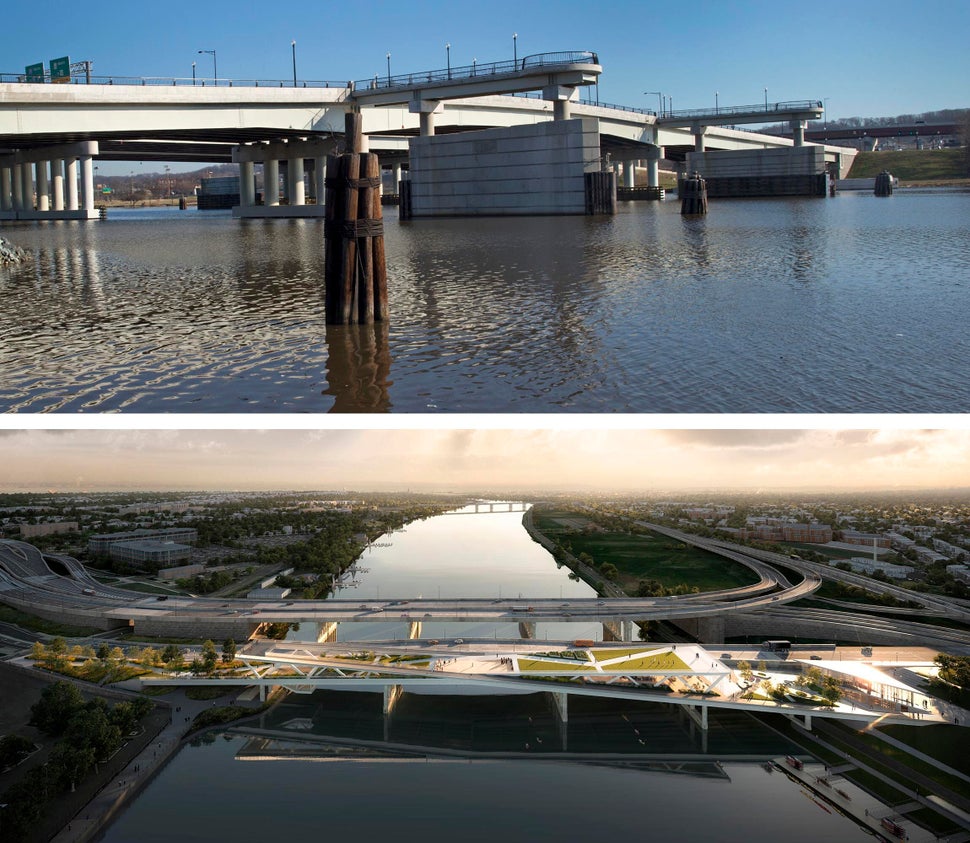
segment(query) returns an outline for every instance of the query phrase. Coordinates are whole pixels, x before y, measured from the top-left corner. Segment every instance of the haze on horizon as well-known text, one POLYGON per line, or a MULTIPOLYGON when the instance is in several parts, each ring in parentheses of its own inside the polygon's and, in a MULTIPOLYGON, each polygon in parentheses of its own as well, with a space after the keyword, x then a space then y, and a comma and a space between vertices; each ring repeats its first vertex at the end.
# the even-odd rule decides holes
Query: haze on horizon
POLYGON ((0 492, 56 491, 60 492, 345 489, 467 492, 485 489, 622 491, 695 490, 848 492, 945 489, 970 486, 970 430, 625 430, 529 430, 481 429, 457 430, 0 430, 0 492))

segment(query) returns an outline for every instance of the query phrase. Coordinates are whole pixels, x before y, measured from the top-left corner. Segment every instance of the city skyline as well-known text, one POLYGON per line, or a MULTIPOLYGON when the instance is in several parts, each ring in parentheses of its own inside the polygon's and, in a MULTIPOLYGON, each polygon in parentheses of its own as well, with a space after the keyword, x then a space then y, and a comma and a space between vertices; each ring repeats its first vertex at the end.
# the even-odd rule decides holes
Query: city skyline
POLYGON ((970 470, 970 430, 574 430, 481 429, 455 430, 396 430, 0 430, 0 461, 4 466, 0 492, 159 491, 343 489, 465 491, 489 489, 620 491, 691 490, 858 492, 966 488, 970 470))

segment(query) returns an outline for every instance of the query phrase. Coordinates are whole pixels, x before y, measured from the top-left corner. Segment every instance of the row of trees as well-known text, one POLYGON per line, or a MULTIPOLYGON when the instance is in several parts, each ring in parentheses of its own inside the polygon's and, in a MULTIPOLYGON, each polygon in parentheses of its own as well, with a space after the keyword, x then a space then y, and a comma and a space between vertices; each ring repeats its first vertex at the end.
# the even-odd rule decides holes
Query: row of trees
POLYGON ((10 787, 0 800, 6 804, 3 815, 2 840, 24 840, 42 817, 46 803, 65 790, 74 790, 79 782, 92 770, 105 761, 121 747, 125 737, 135 732, 141 719, 152 710, 153 704, 148 699, 140 698, 111 705, 101 698, 85 701, 79 690, 72 683, 61 681, 49 685, 42 693, 40 700, 32 707, 30 724, 46 734, 59 738, 52 750, 47 763, 31 770, 17 783, 10 787))

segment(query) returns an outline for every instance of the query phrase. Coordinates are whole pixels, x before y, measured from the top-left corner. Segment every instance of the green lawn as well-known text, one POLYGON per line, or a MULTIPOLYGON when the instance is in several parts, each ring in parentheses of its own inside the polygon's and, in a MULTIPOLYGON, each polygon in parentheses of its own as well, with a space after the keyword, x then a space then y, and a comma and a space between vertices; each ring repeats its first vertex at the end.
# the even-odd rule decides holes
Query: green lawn
POLYGON ((866 178, 873 177, 884 170, 888 170, 902 181, 923 181, 965 179, 970 175, 967 168, 966 151, 962 149, 945 149, 941 150, 911 150, 876 152, 861 152, 856 156, 849 174, 849 178, 866 178))
POLYGON ((629 593, 635 593, 640 579, 655 579, 668 588, 683 584, 704 591, 738 587, 757 583, 757 576, 749 568, 716 555, 657 534, 633 535, 617 532, 592 530, 580 533, 572 525, 565 525, 559 520, 588 521, 583 513, 559 510, 548 510, 533 515, 535 526, 553 540, 570 543, 574 557, 586 552, 599 565, 610 562, 620 571, 618 585, 629 593))
POLYGON ((26 629, 51 635, 67 637, 85 637, 102 630, 91 627, 74 626, 56 623, 20 611, 8 606, 0 605, 0 621, 10 623, 26 629))

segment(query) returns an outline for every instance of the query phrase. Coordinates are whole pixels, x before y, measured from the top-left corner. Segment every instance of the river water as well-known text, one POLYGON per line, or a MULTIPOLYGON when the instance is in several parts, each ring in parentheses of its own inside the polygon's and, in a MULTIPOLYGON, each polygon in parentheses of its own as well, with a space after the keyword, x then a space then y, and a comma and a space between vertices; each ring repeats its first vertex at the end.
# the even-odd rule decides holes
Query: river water
MULTIPOLYGON (((280 836, 343 840, 504 841, 623 839, 749 841, 752 834, 799 843, 863 840, 865 835, 848 819, 823 809, 782 774, 753 763, 730 763, 736 754, 771 756, 793 751, 785 740, 741 712, 712 713, 707 743, 689 721, 671 707, 573 696, 565 730, 544 694, 488 697, 402 694, 389 718, 383 715, 381 693, 319 691, 309 695, 293 694, 265 714, 257 725, 280 734, 275 739, 213 733, 183 748, 105 833, 106 843, 223 840, 259 841, 280 836), (424 760, 402 755, 401 747, 435 747, 449 751, 517 753, 518 758, 424 760), (532 752, 555 753, 565 750, 597 756, 595 763, 527 758, 532 752), (645 753, 696 756, 697 761, 647 764, 630 756, 645 753), (706 752, 726 761, 717 765, 698 756, 706 752)), ((447 596, 505 594, 578 596, 590 593, 587 586, 571 581, 521 527, 522 513, 439 515, 384 538, 360 561, 359 586, 343 589, 371 597, 447 596), (462 547, 460 566, 451 554, 462 547)), ((495 631, 478 629, 485 638, 495 631)))
POLYGON ((970 405, 970 340, 965 329, 970 313, 970 191, 902 190, 887 199, 849 192, 832 199, 716 200, 705 218, 683 219, 677 201, 622 203, 617 217, 507 218, 399 222, 389 207, 386 228, 391 321, 375 328, 327 328, 324 317, 322 221, 236 221, 226 213, 153 209, 112 210, 102 223, 5 223, 1 234, 34 254, 30 265, 0 270, 0 409, 5 411, 266 412, 387 411, 422 412, 965 412, 970 405))

